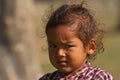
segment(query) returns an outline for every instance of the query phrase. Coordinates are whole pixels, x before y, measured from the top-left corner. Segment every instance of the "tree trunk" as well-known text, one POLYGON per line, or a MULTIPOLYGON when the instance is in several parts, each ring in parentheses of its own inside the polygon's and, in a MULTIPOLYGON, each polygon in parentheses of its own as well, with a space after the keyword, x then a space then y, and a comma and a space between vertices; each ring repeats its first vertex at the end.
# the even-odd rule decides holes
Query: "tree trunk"
POLYGON ((40 75, 39 70, 39 55, 37 49, 36 43, 35 26, 35 22, 34 24, 35 18, 35 9, 33 0, 0 0, 0 80, 36 80, 35 78, 40 75))

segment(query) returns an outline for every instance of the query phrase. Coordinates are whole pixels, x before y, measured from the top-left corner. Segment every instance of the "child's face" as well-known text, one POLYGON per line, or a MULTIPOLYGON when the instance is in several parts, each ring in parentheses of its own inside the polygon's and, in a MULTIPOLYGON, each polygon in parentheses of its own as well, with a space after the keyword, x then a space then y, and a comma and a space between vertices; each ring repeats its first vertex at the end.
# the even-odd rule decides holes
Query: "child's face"
POLYGON ((48 30, 47 35, 48 43, 49 53, 49 57, 51 62, 54 67, 55 67, 60 71, 66 73, 70 73, 74 71, 83 65, 84 65, 84 64, 86 60, 87 53, 87 49, 85 48, 84 47, 82 42, 74 33, 74 32, 71 27, 67 26, 60 25, 60 26, 55 27, 57 28, 52 28, 48 30))

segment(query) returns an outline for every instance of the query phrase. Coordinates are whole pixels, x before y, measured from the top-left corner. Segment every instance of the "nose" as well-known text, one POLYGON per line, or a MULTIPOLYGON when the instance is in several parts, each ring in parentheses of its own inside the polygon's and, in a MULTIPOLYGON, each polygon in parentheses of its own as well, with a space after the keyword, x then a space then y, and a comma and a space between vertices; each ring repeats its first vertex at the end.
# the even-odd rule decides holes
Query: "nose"
POLYGON ((65 50, 61 48, 57 50, 59 51, 57 52, 59 57, 65 57, 66 55, 65 50))

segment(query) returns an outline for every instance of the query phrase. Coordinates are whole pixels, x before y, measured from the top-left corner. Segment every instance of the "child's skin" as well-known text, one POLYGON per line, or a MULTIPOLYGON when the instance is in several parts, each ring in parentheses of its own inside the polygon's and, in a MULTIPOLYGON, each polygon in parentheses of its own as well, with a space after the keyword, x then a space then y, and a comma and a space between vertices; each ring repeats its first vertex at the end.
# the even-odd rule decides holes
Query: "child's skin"
POLYGON ((59 71, 64 73, 68 73, 68 74, 74 71, 83 65, 84 65, 87 59, 87 55, 89 54, 93 54, 93 52, 94 52, 96 48, 96 44, 93 38, 85 48, 82 41, 77 37, 75 33, 76 29, 76 24, 74 24, 70 26, 64 25, 59 25, 55 28, 53 28, 49 29, 47 33, 49 53, 49 57, 51 62, 53 66, 59 70, 59 71))

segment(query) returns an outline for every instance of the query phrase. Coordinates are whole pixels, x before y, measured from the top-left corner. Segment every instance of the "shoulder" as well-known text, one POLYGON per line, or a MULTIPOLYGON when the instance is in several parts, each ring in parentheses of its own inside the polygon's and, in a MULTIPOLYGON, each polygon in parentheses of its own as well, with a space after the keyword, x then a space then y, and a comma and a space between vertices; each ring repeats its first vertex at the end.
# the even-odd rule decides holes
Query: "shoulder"
POLYGON ((84 70, 83 77, 85 80, 114 80, 113 77, 110 73, 103 69, 98 67, 95 67, 91 66, 91 65, 88 61, 85 66, 82 70, 84 70))
POLYGON ((59 72, 56 71, 52 73, 48 73, 39 78, 39 80, 50 80, 54 78, 57 74, 59 72))
POLYGON ((98 67, 96 67, 92 68, 92 69, 94 73, 93 79, 102 80, 113 80, 113 76, 108 72, 105 70, 98 67))
POLYGON ((52 73, 48 73, 39 78, 39 80, 49 80, 49 78, 51 74, 52 73))

